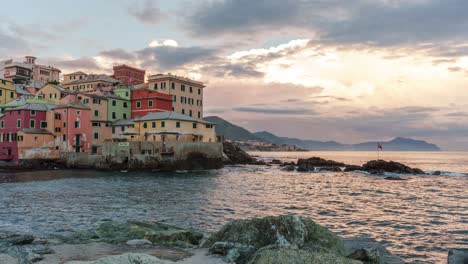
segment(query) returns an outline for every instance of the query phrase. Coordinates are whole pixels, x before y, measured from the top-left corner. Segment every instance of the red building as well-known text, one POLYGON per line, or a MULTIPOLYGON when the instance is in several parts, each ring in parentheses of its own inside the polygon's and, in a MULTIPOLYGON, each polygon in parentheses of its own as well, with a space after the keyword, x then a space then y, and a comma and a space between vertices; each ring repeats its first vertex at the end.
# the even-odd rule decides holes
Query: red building
POLYGON ((156 112, 168 111, 172 111, 172 96, 167 94, 160 93, 155 91, 144 89, 136 89, 131 91, 131 118, 142 117, 149 113, 156 112))
POLYGON ((145 70, 140 69, 129 66, 125 65, 115 66, 113 67, 114 73, 111 77, 112 77, 118 80, 124 84, 130 85, 134 85, 144 83, 145 79, 145 70))
POLYGON ((49 111, 52 106, 43 104, 27 104, 22 106, 6 110, 5 114, 0 117, 0 160, 18 160, 19 155, 17 141, 22 139, 18 139, 18 132, 24 129, 40 129, 47 128, 47 111, 49 111))
POLYGON ((89 107, 78 102, 59 106, 54 108, 54 129, 57 133, 53 133, 59 138, 59 149, 63 152, 89 152, 91 145, 91 110, 89 107))

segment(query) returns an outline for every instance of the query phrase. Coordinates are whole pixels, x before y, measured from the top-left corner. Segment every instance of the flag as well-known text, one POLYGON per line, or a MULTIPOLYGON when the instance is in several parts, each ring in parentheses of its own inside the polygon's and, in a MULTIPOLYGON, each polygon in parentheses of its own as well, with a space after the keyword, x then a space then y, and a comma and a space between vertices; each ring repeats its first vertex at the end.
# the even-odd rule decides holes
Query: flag
POLYGON ((378 142, 377 147, 378 149, 383 150, 383 148, 381 144, 379 143, 378 142))

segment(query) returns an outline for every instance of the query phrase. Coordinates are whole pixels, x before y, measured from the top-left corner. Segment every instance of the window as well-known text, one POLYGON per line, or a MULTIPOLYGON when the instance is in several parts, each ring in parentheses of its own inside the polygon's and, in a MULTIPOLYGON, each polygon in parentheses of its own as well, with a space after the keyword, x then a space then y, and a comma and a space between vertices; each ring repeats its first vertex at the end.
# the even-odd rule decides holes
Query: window
POLYGON ((161 123, 161 127, 164 128, 165 126, 165 121, 162 121, 161 123))
POLYGON ((80 121, 75 121, 75 128, 80 128, 80 121))
POLYGON ((198 94, 201 95, 201 89, 198 89, 198 94))
POLYGON ((162 83, 161 84, 161 89, 165 89, 166 87, 166 83, 164 82, 162 83))
POLYGON ((0 128, 4 128, 5 122, 4 120, 1 120, 0 124, 0 128))
POLYGON ((30 128, 35 128, 35 120, 30 120, 30 128))
POLYGON ((99 111, 98 110, 94 110, 94 116, 97 117, 99 116, 99 111))
POLYGON ((94 135, 94 139, 99 139, 99 133, 95 132, 94 135))
POLYGON ((47 122, 43 121, 41 121, 41 128, 47 128, 47 122))
POLYGON ((36 115, 36 111, 35 110, 31 110, 30 114, 32 115, 30 116, 35 116, 36 115))
POLYGON ((156 82, 154 85, 154 90, 158 90, 158 84, 156 82))
POLYGON ((183 109, 181 110, 182 114, 185 114, 185 109, 183 109))
POLYGON ((116 106, 116 101, 114 100, 112 100, 112 106, 116 106))
POLYGON ((63 124, 64 129, 65 128, 67 127, 67 123, 65 121, 63 124))
POLYGON ((198 111, 198 116, 199 120, 201 117, 201 113, 202 112, 198 111))
POLYGON ((206 124, 206 128, 213 128, 213 125, 209 124, 206 124))
POLYGON ((145 123, 147 122, 143 123, 143 128, 147 128, 147 123, 145 123))
POLYGON ((141 108, 141 101, 137 101, 136 104, 136 108, 141 108))
POLYGON ((61 130, 61 128, 60 127, 56 127, 55 130, 55 132, 60 132, 61 130))
POLYGON ((65 134, 62 135, 62 140, 65 141, 67 140, 67 135, 65 134))
POLYGON ((112 112, 112 119, 116 119, 117 117, 116 116, 116 112, 112 112))
POLYGON ((184 92, 185 92, 185 85, 181 85, 181 91, 184 92))
POLYGON ((81 113, 81 111, 76 111, 76 114, 79 116, 81 113))
POLYGON ((148 107, 153 107, 153 102, 154 101, 150 100, 148 102, 148 107))
POLYGON ((21 121, 19 118, 17 121, 17 128, 20 128, 21 126, 21 121))
POLYGON ((190 93, 193 93, 193 87, 191 85, 189 88, 190 93))
POLYGON ((196 129, 197 127, 197 123, 193 123, 193 128, 196 129))
POLYGON ((192 117, 192 110, 189 110, 189 116, 192 117))
POLYGON ((10 98, 14 98, 14 92, 10 92, 10 98))
POLYGON ((175 83, 173 81, 171 84, 171 88, 174 89, 175 89, 175 83))
POLYGON ((127 102, 123 102, 123 107, 125 108, 129 107, 127 105, 127 102))
POLYGON ((156 128, 156 122, 152 122, 152 128, 156 128))
POLYGON ((125 113, 123 113, 123 119, 127 119, 127 114, 125 113))
POLYGON ((111 125, 109 123, 105 123, 105 127, 109 127, 111 125))
POLYGON ((61 118, 61 114, 59 113, 55 113, 54 118, 55 116, 55 120, 60 120, 61 118))
POLYGON ((176 102, 177 98, 176 100, 176 95, 173 95, 173 102, 176 102))
POLYGON ((115 127, 112 127, 112 134, 115 134, 115 127))
POLYGON ((178 120, 176 123, 176 128, 180 128, 180 122, 178 120))

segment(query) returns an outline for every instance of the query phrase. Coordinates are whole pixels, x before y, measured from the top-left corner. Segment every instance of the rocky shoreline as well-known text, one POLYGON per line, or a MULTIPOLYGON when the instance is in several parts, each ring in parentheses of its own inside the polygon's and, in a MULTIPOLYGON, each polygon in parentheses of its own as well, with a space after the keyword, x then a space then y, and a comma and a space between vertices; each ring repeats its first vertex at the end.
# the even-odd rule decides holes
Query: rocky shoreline
POLYGON ((25 234, 0 234, 0 263, 5 264, 55 263, 78 264, 131 264, 144 263, 148 264, 191 263, 236 263, 240 264, 291 263, 404 263, 401 259, 393 255, 376 242, 368 238, 343 239, 308 218, 295 215, 282 215, 284 216, 258 218, 232 221, 215 233, 208 235, 192 230, 159 223, 129 221, 124 223, 110 222, 102 224, 94 231, 78 232, 63 236, 40 238, 25 234))

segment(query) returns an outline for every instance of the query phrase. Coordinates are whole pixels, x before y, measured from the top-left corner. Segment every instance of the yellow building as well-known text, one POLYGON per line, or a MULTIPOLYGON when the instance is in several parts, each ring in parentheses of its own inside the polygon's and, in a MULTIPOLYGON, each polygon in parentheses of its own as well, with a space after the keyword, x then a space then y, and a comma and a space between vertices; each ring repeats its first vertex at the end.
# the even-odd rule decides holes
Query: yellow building
POLYGON ((0 80, 0 105, 3 105, 15 99, 16 97, 15 87, 13 82, 7 80, 1 79, 0 80))
POLYGON ((198 119, 174 112, 154 112, 133 120, 120 120, 113 123, 113 138, 120 138, 132 141, 170 141, 193 142, 216 142, 217 140, 214 124, 201 119, 198 119))
POLYGON ((81 80, 87 77, 87 74, 81 71, 77 71, 72 73, 66 74, 63 75, 64 79, 61 84, 62 86, 71 82, 78 81, 76 80, 81 80))
POLYGON ((52 101, 56 104, 59 104, 61 98, 70 93, 70 91, 61 86, 57 85, 49 84, 47 84, 37 91, 36 96, 39 98, 47 100, 52 101))
POLYGON ((159 92, 172 95, 173 99, 173 111, 185 115, 201 119, 203 116, 203 88, 205 87, 202 82, 197 81, 182 77, 170 74, 156 74, 148 77, 148 89, 155 90, 159 92))
MULTIPOLYGON (((69 82, 62 83, 63 87, 70 90, 86 92, 92 92, 97 90, 102 87, 118 85, 119 81, 113 78, 103 74, 91 74, 79 79, 69 82)), ((77 76, 79 77, 79 75, 74 75, 77 76)))

